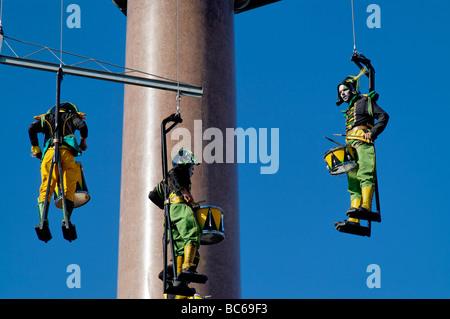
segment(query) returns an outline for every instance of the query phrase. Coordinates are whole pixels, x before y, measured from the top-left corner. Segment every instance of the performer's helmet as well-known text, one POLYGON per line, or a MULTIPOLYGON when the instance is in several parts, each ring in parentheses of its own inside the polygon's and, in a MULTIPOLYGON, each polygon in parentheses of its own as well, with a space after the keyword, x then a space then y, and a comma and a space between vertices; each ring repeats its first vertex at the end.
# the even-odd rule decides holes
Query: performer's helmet
POLYGON ((179 164, 181 164, 199 165, 199 164, 196 160, 192 151, 187 148, 181 148, 178 152, 174 157, 172 161, 172 166, 174 167, 179 164))
MULTIPOLYGON (((79 111, 76 105, 70 102, 61 102, 59 107, 61 108, 59 109, 65 109, 69 111, 79 112, 79 111)), ((48 114, 54 113, 56 106, 57 105, 55 105, 47 111, 47 115, 48 114)))

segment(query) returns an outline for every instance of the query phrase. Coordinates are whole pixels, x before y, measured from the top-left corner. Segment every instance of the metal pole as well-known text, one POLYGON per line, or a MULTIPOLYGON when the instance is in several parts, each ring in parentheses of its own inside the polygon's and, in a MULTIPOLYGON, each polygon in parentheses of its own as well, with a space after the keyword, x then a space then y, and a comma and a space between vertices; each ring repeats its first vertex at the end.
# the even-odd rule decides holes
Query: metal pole
MULTIPOLYGON (((54 112, 55 116, 55 132, 53 137, 54 147, 54 152, 52 162, 50 168, 46 192, 42 218, 39 227, 42 231, 44 224, 44 222, 48 215, 49 204, 50 188, 54 167, 55 164, 59 162, 59 140, 58 123, 60 100, 60 85, 62 78, 62 73, 60 68, 57 73, 56 103, 54 112)), ((63 202, 63 208, 65 211, 65 201, 64 188, 62 182, 62 178, 61 178, 61 191, 63 202)), ((61 177, 62 177, 61 167, 59 167, 59 172, 61 177)))
POLYGON ((1 50, 3 42, 4 34, 3 29, 1 24, 1 20, 0 23, 0 53, 1 55, 1 50))
POLYGON ((164 285, 163 292, 166 293, 167 285, 167 276, 166 272, 167 264, 167 233, 169 236, 171 250, 173 266, 173 278, 177 281, 177 269, 171 224, 170 213, 170 203, 168 203, 169 194, 168 181, 167 148, 166 141, 166 137, 167 133, 171 131, 176 125, 182 122, 182 120, 179 113, 176 113, 163 120, 161 126, 162 167, 163 173, 163 181, 164 203, 165 225, 163 241, 164 264, 163 265, 163 277, 164 285), (166 123, 174 122, 169 128, 170 129, 166 129, 166 123))
POLYGON ((112 73, 84 68, 65 65, 63 66, 57 64, 34 60, 24 59, 13 57, 0 55, 0 64, 34 69, 52 72, 57 72, 62 67, 64 74, 90 78, 140 86, 178 92, 182 95, 188 96, 199 97, 203 97, 203 88, 198 86, 188 84, 158 80, 154 80, 146 78, 116 73, 112 73))
POLYGON ((63 79, 63 73, 61 65, 57 72, 57 83, 56 94, 55 117, 55 123, 54 146, 54 153, 53 160, 52 164, 57 162, 59 171, 59 180, 62 199, 62 206, 66 229, 69 229, 69 224, 65 193, 63 177, 62 166, 59 150, 60 143, 60 139, 63 138, 60 133, 59 124, 60 97, 61 87, 61 83, 63 79))
POLYGON ((377 209, 377 213, 380 214, 380 219, 381 217, 381 212, 379 196, 378 184, 378 180, 377 171, 375 168, 375 191, 374 189, 375 195, 375 200, 377 209))
POLYGON ((49 191, 51 183, 51 180, 53 172, 54 166, 54 162, 52 161, 50 168, 47 186, 46 192, 44 205, 43 210, 43 214, 39 225, 39 229, 42 230, 43 230, 44 225, 44 221, 47 219, 49 206, 49 200, 48 202, 49 195, 49 191))

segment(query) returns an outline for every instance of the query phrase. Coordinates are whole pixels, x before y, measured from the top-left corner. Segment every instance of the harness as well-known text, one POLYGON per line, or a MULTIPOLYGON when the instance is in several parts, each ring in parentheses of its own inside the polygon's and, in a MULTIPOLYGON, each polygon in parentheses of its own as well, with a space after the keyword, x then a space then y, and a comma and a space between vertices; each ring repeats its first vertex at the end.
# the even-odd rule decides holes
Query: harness
MULTIPOLYGON (((75 135, 72 133, 66 135, 66 125, 69 120, 78 114, 84 121, 86 118, 86 113, 82 113, 78 111, 77 107, 73 104, 69 102, 61 103, 61 109, 58 111, 61 113, 68 113, 69 115, 65 120, 63 124, 62 134, 63 138, 62 139, 61 148, 67 148, 71 150, 75 157, 80 156, 82 153, 77 142, 75 135)), ((54 133, 53 128, 51 124, 51 118, 55 115, 54 111, 55 106, 48 110, 46 114, 39 115, 33 118, 37 120, 40 120, 42 129, 47 126, 50 132, 50 138, 48 138, 44 145, 43 154, 45 154, 49 148, 50 149, 54 147, 54 133)))

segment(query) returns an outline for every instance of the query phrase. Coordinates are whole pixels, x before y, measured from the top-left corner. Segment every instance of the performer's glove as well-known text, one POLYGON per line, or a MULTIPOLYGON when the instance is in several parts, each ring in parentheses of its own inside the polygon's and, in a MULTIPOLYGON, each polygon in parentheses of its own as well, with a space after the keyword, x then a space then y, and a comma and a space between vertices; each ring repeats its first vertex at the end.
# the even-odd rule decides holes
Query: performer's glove
POLYGON ((83 151, 84 151, 88 148, 87 147, 86 139, 84 139, 82 138, 80 142, 79 148, 83 151))
POLYGON ((32 154, 31 155, 32 157, 36 157, 36 158, 40 159, 42 158, 42 154, 41 150, 39 146, 32 146, 31 149, 32 154))
POLYGON ((182 188, 181 191, 183 195, 184 199, 188 204, 194 201, 193 197, 189 191, 184 188, 182 188))

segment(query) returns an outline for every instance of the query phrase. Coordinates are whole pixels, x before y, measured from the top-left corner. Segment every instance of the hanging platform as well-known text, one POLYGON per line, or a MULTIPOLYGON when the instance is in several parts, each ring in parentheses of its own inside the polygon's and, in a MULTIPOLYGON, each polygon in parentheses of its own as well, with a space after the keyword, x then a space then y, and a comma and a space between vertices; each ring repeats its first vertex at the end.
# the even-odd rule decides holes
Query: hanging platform
POLYGON ((175 281, 174 284, 170 283, 171 282, 167 283, 164 292, 166 294, 176 295, 187 296, 194 296, 196 292, 197 291, 193 288, 189 288, 185 283, 175 281))
POLYGON ((190 282, 194 283, 205 284, 209 278, 205 275, 194 272, 186 272, 182 271, 178 276, 178 280, 186 282, 190 282))
POLYGON ((336 228, 339 232, 352 234, 362 236, 370 237, 371 235, 371 230, 370 223, 368 227, 362 226, 360 224, 352 222, 346 221, 344 222, 336 222, 335 225, 336 228))
POLYGON ((69 225, 67 226, 64 221, 62 225, 62 227, 63 237, 70 242, 76 239, 77 239, 77 235, 75 225, 71 224, 69 220, 69 225))
POLYGON ((39 227, 41 226, 35 226, 35 230, 37 234, 39 240, 43 241, 47 243, 48 241, 52 239, 52 236, 47 222, 42 225, 42 228, 39 227))
MULTIPOLYGON (((182 272, 177 276, 179 281, 188 282, 192 282, 194 283, 205 284, 209 278, 205 275, 194 272, 182 272)), ((171 264, 167 266, 166 271, 166 276, 168 281, 172 281, 174 280, 173 273, 173 265, 171 264)), ((161 271, 158 276, 159 280, 163 280, 163 271, 161 271)))
POLYGON ((359 219, 376 222, 381 222, 381 214, 378 212, 370 212, 366 210, 354 209, 350 210, 346 213, 348 217, 353 218, 359 219))
MULTIPOLYGON (((173 273, 173 265, 171 264, 166 267, 166 288, 164 291, 165 294, 179 295, 186 296, 192 296, 195 294, 196 290, 193 288, 189 288, 187 284, 187 282, 179 280, 174 280, 173 273)), ((163 271, 161 271, 158 276, 159 279, 163 281, 163 271)))

